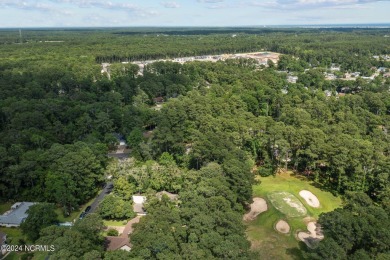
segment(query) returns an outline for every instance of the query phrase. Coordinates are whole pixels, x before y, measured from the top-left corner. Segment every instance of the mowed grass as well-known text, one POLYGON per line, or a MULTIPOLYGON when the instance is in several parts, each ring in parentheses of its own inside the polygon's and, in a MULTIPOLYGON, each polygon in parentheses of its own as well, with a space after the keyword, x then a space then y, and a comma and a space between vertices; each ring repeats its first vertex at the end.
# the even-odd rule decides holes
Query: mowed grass
POLYGON ((0 206, 0 215, 8 211, 9 209, 10 211, 10 209, 13 204, 14 203, 8 202, 4 202, 6 203, 1 203, 0 206))
POLYGON ((297 217, 304 216, 308 213, 305 207, 295 196, 290 193, 283 191, 274 191, 276 192, 271 192, 267 194, 268 201, 272 202, 271 203, 277 210, 286 215, 286 217, 297 217))
POLYGON ((124 226, 126 225, 128 221, 126 220, 103 220, 104 225, 107 226, 124 226))
POLYGON ((24 240, 25 242, 29 242, 26 237, 26 236, 22 234, 22 232, 20 228, 12 227, 0 227, 0 231, 6 234, 7 234, 7 243, 11 245, 21 245, 20 240, 24 240))
POLYGON ((252 243, 252 250, 259 253, 259 259, 297 259, 301 258, 301 252, 299 248, 305 246, 302 242, 298 242, 295 235, 299 231, 306 231, 306 224, 302 217, 289 217, 276 209, 269 201, 268 196, 274 192, 284 191, 292 194, 304 205, 307 210, 306 216, 316 219, 321 213, 331 211, 341 206, 341 198, 333 196, 331 193, 321 190, 311 185, 309 181, 294 176, 289 172, 267 177, 258 177, 262 184, 254 185, 253 190, 253 196, 266 199, 268 207, 267 211, 261 214, 253 221, 246 223, 247 227, 247 234, 248 238, 252 243), (318 208, 313 208, 308 205, 304 199, 299 196, 300 190, 307 190, 312 192, 319 199, 321 206, 318 208), (275 231, 274 227, 276 222, 281 219, 287 221, 291 228, 290 234, 282 234, 275 231))

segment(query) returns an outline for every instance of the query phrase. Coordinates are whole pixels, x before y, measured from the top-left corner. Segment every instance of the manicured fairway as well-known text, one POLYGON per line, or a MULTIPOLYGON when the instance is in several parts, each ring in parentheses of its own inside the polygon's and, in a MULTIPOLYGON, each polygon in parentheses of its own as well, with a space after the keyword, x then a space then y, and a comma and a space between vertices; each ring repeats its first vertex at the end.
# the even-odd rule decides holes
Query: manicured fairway
MULTIPOLYGON (((290 172, 268 177, 260 177, 261 184, 253 186, 253 196, 266 199, 268 206, 268 210, 262 213, 254 220, 250 222, 245 222, 247 226, 247 234, 248 238, 252 243, 252 249, 260 252, 261 259, 295 259, 300 256, 300 252, 298 248, 299 243, 295 238, 297 231, 306 231, 306 224, 303 218, 310 219, 317 219, 321 213, 331 211, 341 206, 341 198, 333 196, 330 192, 327 192, 315 187, 308 181, 301 177, 295 177, 290 172), (298 217, 290 216, 283 213, 283 210, 277 210, 271 201, 269 197, 275 197, 276 193, 279 202, 283 201, 283 195, 279 192, 284 192, 291 195, 306 208, 306 214, 298 217), (321 204, 319 208, 310 207, 306 202, 298 193, 302 190, 307 190, 313 193, 319 200, 321 204), (291 227, 289 234, 281 234, 275 230, 275 225, 280 220, 285 220, 291 227)), ((291 211, 286 205, 282 203, 285 213, 291 211)), ((302 242, 300 246, 305 246, 302 242)))

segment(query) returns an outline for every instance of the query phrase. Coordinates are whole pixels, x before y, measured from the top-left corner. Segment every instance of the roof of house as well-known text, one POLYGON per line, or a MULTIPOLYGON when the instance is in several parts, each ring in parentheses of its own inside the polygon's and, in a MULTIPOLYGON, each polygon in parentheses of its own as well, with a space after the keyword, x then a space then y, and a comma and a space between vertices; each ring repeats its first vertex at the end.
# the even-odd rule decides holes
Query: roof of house
POLYGON ((7 212, 2 215, 0 215, 0 226, 1 224, 8 225, 20 225, 28 215, 27 213, 26 213, 30 206, 31 206, 37 203, 29 202, 19 202, 14 204, 11 208, 11 210, 7 212))
POLYGON ((133 211, 136 213, 141 214, 145 214, 146 212, 143 207, 143 203, 134 203, 133 206, 133 211))
POLYGON ((153 102, 163 102, 164 100, 164 98, 162 97, 155 97, 157 98, 153 98, 153 102))
POLYGON ((121 237, 129 237, 127 236, 133 232, 133 225, 137 223, 139 223, 141 216, 138 216, 129 221, 128 222, 125 227, 121 235, 121 237))
POLYGON ((178 194, 174 194, 166 191, 160 191, 162 192, 157 192, 156 195, 157 198, 161 200, 162 196, 164 195, 169 196, 167 197, 171 200, 177 200, 179 195, 178 194))
POLYGON ((106 238, 106 250, 109 251, 116 250, 121 248, 125 246, 132 247, 131 243, 129 242, 129 238, 127 237, 119 237, 109 236, 107 237, 106 238))

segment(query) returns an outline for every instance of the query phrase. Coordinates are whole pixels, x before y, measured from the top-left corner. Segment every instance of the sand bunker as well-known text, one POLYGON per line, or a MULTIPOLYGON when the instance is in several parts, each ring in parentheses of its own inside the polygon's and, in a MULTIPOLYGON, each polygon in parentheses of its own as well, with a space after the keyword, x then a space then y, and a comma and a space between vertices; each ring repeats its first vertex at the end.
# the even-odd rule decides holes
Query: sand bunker
POLYGON ((303 190, 299 192, 299 194, 304 200, 305 198, 306 203, 310 206, 316 208, 320 207, 320 203, 318 199, 314 194, 309 191, 305 190, 303 190))
POLYGON ((284 220, 280 220, 276 223, 275 228, 278 232, 285 234, 288 234, 290 232, 290 228, 289 224, 285 221, 284 220))
POLYGON ((266 201, 262 198, 253 198, 253 202, 250 206, 251 208, 250 212, 244 215, 243 220, 246 221, 251 221, 255 219, 260 213, 267 211, 268 208, 267 205, 266 201))
POLYGON ((298 234, 298 238, 306 244, 309 248, 313 248, 317 245, 319 241, 321 241, 324 237, 322 233, 321 228, 315 223, 317 222, 310 222, 307 224, 307 228, 309 232, 299 232, 298 234))

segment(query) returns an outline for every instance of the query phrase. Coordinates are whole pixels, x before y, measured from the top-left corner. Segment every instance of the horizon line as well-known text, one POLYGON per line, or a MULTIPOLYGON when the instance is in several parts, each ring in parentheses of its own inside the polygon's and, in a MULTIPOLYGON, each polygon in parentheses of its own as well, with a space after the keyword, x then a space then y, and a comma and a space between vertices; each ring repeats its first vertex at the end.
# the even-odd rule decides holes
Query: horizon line
POLYGON ((275 24, 253 25, 225 25, 221 26, 209 25, 164 25, 133 25, 129 26, 125 25, 121 26, 36 26, 22 27, 18 26, 12 27, 4 27, 0 26, 0 29, 65 29, 69 28, 94 29, 119 28, 269 28, 282 27, 286 28, 299 27, 315 27, 319 28, 328 27, 342 28, 359 27, 363 27, 390 28, 390 23, 383 23, 377 22, 379 23, 335 23, 313 24, 275 24))

